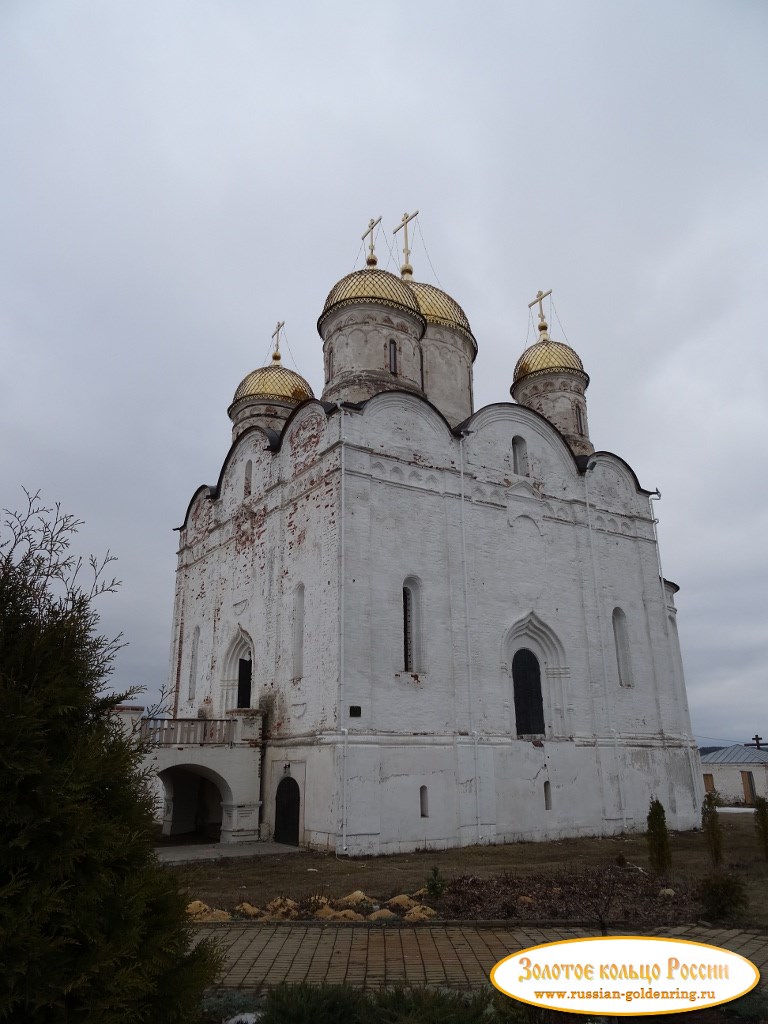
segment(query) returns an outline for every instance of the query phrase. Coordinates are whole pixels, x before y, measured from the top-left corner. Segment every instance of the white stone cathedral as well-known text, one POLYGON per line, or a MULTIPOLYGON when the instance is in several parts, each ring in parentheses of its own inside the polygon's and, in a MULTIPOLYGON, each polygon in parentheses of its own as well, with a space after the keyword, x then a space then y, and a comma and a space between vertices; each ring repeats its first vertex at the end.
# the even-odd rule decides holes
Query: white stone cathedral
POLYGON ((318 322, 326 375, 319 400, 302 377, 283 366, 277 346, 270 365, 253 371, 237 386, 231 406, 232 440, 215 486, 200 486, 190 501, 180 533, 172 648, 173 720, 148 722, 166 791, 165 831, 221 828, 222 841, 268 838, 351 855, 618 832, 644 827, 651 797, 662 800, 671 828, 694 827, 701 798, 701 775, 691 729, 676 625, 675 584, 661 578, 651 497, 619 455, 595 450, 589 436, 585 395, 589 379, 575 350, 551 338, 538 294, 539 336, 513 367, 511 397, 475 411, 472 366, 479 348, 462 307, 441 289, 412 279, 407 244, 401 276, 378 269, 371 244, 366 268, 349 274, 331 288, 318 322))

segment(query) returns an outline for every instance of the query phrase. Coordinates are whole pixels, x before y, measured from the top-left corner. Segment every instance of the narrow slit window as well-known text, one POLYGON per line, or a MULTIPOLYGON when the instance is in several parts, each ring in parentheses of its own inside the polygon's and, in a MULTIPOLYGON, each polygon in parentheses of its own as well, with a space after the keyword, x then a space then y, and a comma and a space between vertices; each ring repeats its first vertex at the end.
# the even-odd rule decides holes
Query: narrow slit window
POLYGON ((328 355, 328 380, 330 380, 333 376, 334 363, 333 362, 333 348, 329 346, 328 355))
POLYGON ((544 781, 544 792, 545 810, 552 810, 551 791, 551 786, 549 781, 544 781))
POLYGON ((393 375, 397 375, 397 346, 394 339, 390 339, 389 344, 389 370, 393 375))
POLYGON ((513 472, 517 475, 528 476, 528 465, 527 446, 525 440, 519 436, 514 436, 512 443, 513 472))
POLYGON ((252 487, 252 461, 248 460, 246 463, 244 473, 244 482, 243 493, 244 497, 248 497, 251 493, 252 487))
POLYGON ((583 415, 582 410, 579 404, 575 404, 575 409, 577 429, 580 434, 584 434, 584 430, 583 415))
POLYGON ((420 379, 420 386, 422 391, 426 390, 425 389, 425 372, 424 353, 422 348, 419 349, 420 379))
POLYGON ((295 589, 294 594, 293 635, 293 679, 300 679, 304 673, 304 631, 305 609, 305 592, 303 583, 299 583, 295 589))
POLYGON ((628 630, 626 616, 622 609, 617 607, 613 612, 612 618, 618 671, 618 677, 620 686, 627 688, 632 686, 628 630))
POLYGON ((237 704, 237 708, 251 708, 252 660, 240 658, 238 665, 238 681, 237 704))
POLYGON ((424 785, 420 787, 419 795, 420 799, 420 815, 423 819, 429 816, 428 805, 428 788, 424 785))
POLYGON ((198 668, 198 652, 200 632, 199 626, 196 626, 193 634, 192 651, 190 670, 188 692, 188 698, 191 702, 195 698, 198 668))
POLYGON ((414 667, 413 606, 413 594, 411 588, 406 586, 402 590, 403 600, 403 632, 404 666, 405 671, 413 671, 414 667))

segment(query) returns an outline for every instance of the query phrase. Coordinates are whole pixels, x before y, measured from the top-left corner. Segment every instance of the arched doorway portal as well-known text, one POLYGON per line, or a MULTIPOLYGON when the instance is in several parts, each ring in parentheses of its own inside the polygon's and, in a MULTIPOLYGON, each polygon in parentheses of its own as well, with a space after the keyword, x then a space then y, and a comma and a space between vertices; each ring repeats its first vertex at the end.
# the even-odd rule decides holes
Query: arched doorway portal
POLYGON ((275 804, 275 825, 274 838, 275 842, 295 846, 299 846, 299 827, 300 791, 298 783, 291 776, 284 776, 277 788, 275 804))

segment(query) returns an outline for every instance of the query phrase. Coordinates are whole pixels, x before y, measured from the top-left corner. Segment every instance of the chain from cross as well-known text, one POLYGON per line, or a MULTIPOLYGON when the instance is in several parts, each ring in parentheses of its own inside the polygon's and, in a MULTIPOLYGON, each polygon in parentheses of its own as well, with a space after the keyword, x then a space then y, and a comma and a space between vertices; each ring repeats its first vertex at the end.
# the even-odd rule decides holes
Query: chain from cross
POLYGON ((279 358, 279 345, 280 331, 285 327, 285 322, 280 320, 277 324, 275 329, 271 336, 274 341, 274 351, 273 358, 279 358))
POLYGON ((410 214, 405 213, 400 224, 392 231, 394 236, 399 230, 404 229, 404 265, 409 266, 410 249, 408 245, 408 223, 418 215, 419 211, 417 209, 414 213, 410 214))
POLYGON ((543 312, 543 299, 552 294, 552 288, 546 292, 538 291, 535 299, 528 304, 529 309, 538 303, 539 307, 539 318, 541 323, 546 323, 546 319, 543 312))
POLYGON ((370 235, 369 250, 369 254, 367 260, 369 263, 375 260, 374 243, 374 231, 382 219, 381 215, 376 219, 371 218, 369 222, 368 228, 362 236, 362 241, 365 242, 366 238, 370 235))

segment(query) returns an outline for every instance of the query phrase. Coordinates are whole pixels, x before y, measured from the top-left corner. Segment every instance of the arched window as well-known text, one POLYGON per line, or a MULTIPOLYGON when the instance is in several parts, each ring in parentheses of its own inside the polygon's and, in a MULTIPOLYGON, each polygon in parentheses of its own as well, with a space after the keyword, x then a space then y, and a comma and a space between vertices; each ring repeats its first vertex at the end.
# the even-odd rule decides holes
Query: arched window
POLYGON ((394 339, 389 339, 389 370, 393 375, 397 375, 397 346, 394 339))
POLYGON ((545 810, 552 810, 551 791, 551 786, 549 781, 544 781, 544 792, 545 810))
POLYGON ((631 687, 632 683, 628 633, 626 616, 622 609, 618 608, 614 609, 612 617, 617 663, 619 683, 624 687, 631 687))
POLYGON ((248 460, 246 463, 244 473, 244 484, 243 493, 244 497, 248 497, 251 493, 252 485, 252 461, 248 460))
POLYGON ((410 577, 404 581, 402 592, 403 620, 403 667, 406 672, 417 672, 421 670, 421 634, 420 584, 416 579, 410 577))
POLYGON ((404 654, 404 667, 405 671, 413 671, 414 667, 413 646, 414 646, 413 597, 413 593, 409 587, 404 587, 402 592, 403 596, 403 632, 404 654))
POLYGON ((427 786, 422 785, 419 792, 420 798, 420 816, 424 818, 429 817, 428 806, 428 791, 427 786))
POLYGON ((423 348, 419 347, 420 380, 420 386, 422 391, 426 390, 425 389, 425 364, 423 348))
POLYGON ((512 664, 512 668, 517 735, 539 735, 545 733, 539 661, 530 650, 522 648, 515 653, 512 664))
POLYGON ((300 679, 304 673, 303 663, 304 643, 304 599, 305 589, 303 583, 299 583, 296 587, 294 593, 293 626, 293 679, 300 679))
POLYGON ((575 412, 577 429, 578 433, 583 434, 585 433, 584 428, 583 413, 580 405, 577 402, 574 407, 575 408, 575 412))
POLYGON ((237 708, 251 708, 252 673, 252 663, 250 658, 239 658, 238 668, 237 708))
POLYGON ((527 446, 525 440, 519 436, 515 436, 512 441, 513 472, 518 475, 528 476, 528 465, 527 446))
POLYGON ((328 381, 333 377, 333 348, 329 346, 328 353, 328 381))
POLYGON ((200 629, 197 625, 194 630, 192 642, 192 650, 189 679, 188 692, 188 698, 191 702, 195 697, 198 667, 198 652, 200 633, 200 629))

